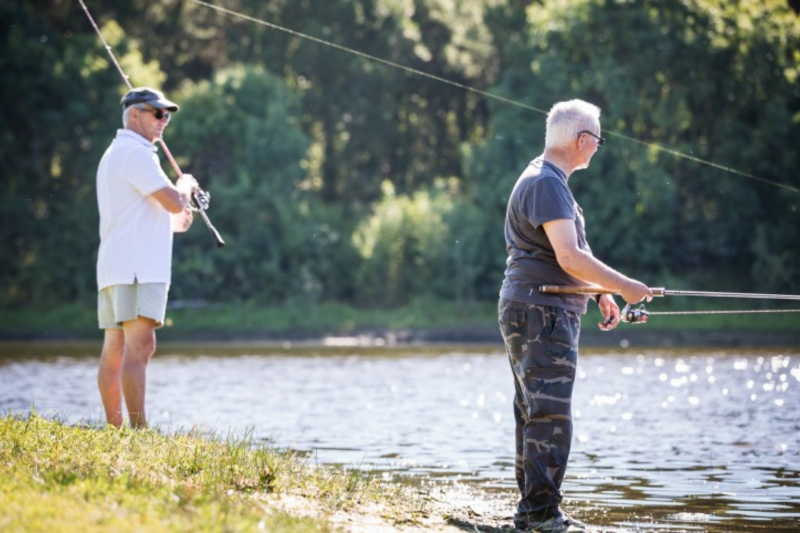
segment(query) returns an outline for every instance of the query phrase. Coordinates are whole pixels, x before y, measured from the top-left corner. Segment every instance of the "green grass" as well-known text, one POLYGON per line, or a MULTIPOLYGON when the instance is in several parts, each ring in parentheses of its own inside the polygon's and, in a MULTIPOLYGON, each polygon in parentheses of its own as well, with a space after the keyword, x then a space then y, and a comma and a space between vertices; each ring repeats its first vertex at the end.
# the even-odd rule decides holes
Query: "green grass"
MULTIPOLYGON (((166 340, 242 340, 289 335, 298 337, 317 338, 327 335, 344 335, 373 330, 420 330, 485 331, 491 334, 496 328, 496 302, 470 302, 462 303, 432 299, 418 299, 399 307, 358 308, 347 304, 330 302, 313 305, 299 302, 271 305, 248 303, 232 303, 167 309, 167 326, 159 331, 159 338, 166 340)), ((51 308, 0 309, 0 338, 59 339, 65 338, 96 339, 100 334, 96 327, 96 311, 91 302, 51 308)), ((681 330, 708 331, 800 331, 800 313, 720 315, 651 316, 647 325, 620 325, 621 328, 644 328, 668 332, 681 330)), ((756 300, 666 297, 658 298, 645 306, 650 311, 719 310, 769 308, 800 308, 795 302, 763 302, 756 300)), ((584 328, 595 328, 600 316, 595 305, 590 302, 589 311, 584 317, 584 328)))
POLYGON ((121 532, 134 531, 163 532, 200 531, 333 531, 337 529, 330 519, 334 512, 357 512, 363 506, 379 506, 385 521, 412 523, 421 511, 419 501, 397 486, 386 486, 361 471, 316 466, 290 451, 273 450, 244 439, 180 434, 162 435, 158 431, 68 426, 33 414, 24 420, 10 416, 0 419, 0 531, 121 532), (287 498, 294 502, 294 511, 281 510, 287 498))

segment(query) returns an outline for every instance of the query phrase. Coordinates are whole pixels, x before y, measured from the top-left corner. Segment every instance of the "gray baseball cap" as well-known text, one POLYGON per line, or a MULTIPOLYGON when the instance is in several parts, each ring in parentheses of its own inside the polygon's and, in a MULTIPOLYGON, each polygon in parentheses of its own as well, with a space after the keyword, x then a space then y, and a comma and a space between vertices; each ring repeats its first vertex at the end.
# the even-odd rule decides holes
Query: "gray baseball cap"
POLYGON ((175 103, 165 98, 164 94, 160 91, 149 87, 132 88, 121 100, 122 107, 125 108, 135 104, 145 103, 153 107, 167 110, 173 113, 179 111, 180 107, 175 103))

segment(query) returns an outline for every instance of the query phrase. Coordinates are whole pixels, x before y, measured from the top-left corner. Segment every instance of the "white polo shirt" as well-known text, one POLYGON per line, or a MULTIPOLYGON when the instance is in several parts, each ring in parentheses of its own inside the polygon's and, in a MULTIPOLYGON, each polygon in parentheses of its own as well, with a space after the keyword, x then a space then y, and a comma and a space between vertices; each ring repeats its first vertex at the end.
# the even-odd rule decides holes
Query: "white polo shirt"
POLYGON ((171 184, 161 167, 156 152, 156 145, 131 130, 121 129, 101 159, 97 173, 97 195, 100 218, 100 243, 97 266, 98 292, 111 285, 132 284, 136 279, 140 283, 170 283, 173 234, 170 213, 151 194, 171 184))

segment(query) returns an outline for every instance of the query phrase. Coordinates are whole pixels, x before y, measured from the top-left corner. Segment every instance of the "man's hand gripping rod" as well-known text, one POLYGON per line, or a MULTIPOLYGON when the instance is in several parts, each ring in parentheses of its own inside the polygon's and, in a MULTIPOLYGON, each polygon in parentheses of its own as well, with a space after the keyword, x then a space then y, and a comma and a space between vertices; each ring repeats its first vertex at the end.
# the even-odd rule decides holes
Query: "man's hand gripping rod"
MULTIPOLYGON (((225 246, 225 242, 211 222, 206 212, 206 208, 209 196, 206 192, 200 190, 191 193, 191 207, 198 212, 206 225, 219 248, 225 246)), ((124 72, 115 57, 110 46, 104 38, 100 30, 89 11, 83 0, 78 0, 120 74, 129 89, 133 89, 128 77, 124 72)), ((158 140, 178 176, 182 177, 183 173, 176 162, 163 139, 159 138, 158 140)))

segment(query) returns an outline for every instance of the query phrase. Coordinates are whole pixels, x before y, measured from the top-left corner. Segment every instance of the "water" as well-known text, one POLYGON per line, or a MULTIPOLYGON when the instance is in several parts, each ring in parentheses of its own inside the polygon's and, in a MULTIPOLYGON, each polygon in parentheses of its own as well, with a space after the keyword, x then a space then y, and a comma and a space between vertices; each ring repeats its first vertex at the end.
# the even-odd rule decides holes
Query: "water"
MULTIPOLYGON (((150 422, 166 431, 186 431, 196 426, 222 435, 251 433, 257 439, 307 452, 312 460, 376 470, 386 477, 407 477, 418 483, 449 488, 451 495, 465 494, 496 515, 511 516, 514 504, 512 385, 509 367, 500 346, 446 347, 356 347, 295 346, 161 345, 149 369, 147 408, 150 422)), ((628 350, 582 350, 574 401, 575 440, 564 488, 568 504, 579 516, 619 531, 799 531, 800 519, 800 350, 628 350)), ((0 346, 0 413, 29 411, 58 416, 66 422, 98 422, 103 417, 95 382, 98 345, 24 344, 0 346)))

